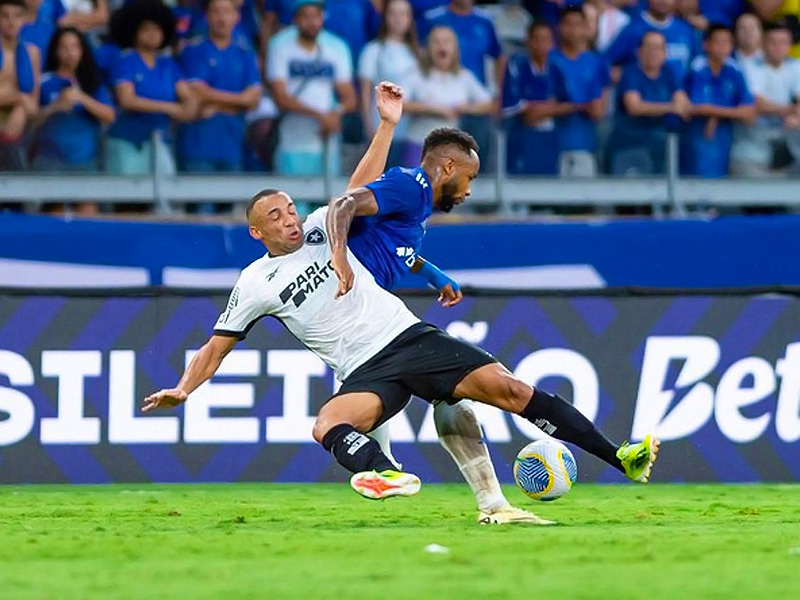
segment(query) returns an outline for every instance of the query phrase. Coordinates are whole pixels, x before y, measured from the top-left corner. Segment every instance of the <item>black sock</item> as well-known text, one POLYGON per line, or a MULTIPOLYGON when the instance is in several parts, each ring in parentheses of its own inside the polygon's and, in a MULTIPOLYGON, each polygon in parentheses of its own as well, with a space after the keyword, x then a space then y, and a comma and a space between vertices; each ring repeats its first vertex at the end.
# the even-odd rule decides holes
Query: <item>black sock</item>
POLYGON ((396 466, 384 455, 378 442, 371 438, 358 432, 355 428, 348 424, 340 424, 331 428, 324 436, 322 444, 325 449, 331 452, 339 464, 352 472, 395 470, 396 466))
POLYGON ((559 396, 535 389, 530 402, 520 414, 548 434, 558 439, 572 443, 603 460, 624 473, 624 469, 616 455, 617 446, 605 437, 584 415, 568 402, 559 396))

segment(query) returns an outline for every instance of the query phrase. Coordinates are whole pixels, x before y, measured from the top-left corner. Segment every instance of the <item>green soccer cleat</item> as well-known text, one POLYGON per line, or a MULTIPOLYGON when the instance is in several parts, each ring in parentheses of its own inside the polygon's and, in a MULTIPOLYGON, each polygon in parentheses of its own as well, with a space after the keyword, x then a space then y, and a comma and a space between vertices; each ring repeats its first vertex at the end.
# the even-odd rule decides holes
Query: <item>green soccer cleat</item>
POLYGON ((415 475, 408 473, 392 470, 386 470, 381 472, 373 471, 367 471, 354 474, 351 478, 350 485, 357 492, 368 499, 382 499, 394 496, 410 496, 418 493, 421 486, 420 479, 415 475))
POLYGON ((635 444, 623 443, 617 451, 616 456, 620 460, 625 471, 626 476, 631 480, 643 483, 647 483, 651 473, 652 466, 656 459, 660 440, 651 434, 646 436, 642 442, 635 444))

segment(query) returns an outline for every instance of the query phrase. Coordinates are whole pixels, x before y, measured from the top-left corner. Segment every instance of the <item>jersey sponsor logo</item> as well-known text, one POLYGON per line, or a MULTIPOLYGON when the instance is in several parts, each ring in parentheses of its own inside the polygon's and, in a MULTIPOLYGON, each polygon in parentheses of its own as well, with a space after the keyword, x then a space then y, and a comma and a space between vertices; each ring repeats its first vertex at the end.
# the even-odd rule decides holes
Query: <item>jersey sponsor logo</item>
POLYGON ((300 307, 307 297, 319 288, 332 275, 333 271, 332 262, 328 261, 325 265, 320 266, 317 260, 311 265, 310 265, 282 290, 279 296, 280 300, 285 305, 290 299, 296 307, 300 307))
POLYGON ((319 227, 315 227, 306 234, 305 239, 305 243, 309 245, 323 245, 326 241, 326 237, 323 231, 319 227))

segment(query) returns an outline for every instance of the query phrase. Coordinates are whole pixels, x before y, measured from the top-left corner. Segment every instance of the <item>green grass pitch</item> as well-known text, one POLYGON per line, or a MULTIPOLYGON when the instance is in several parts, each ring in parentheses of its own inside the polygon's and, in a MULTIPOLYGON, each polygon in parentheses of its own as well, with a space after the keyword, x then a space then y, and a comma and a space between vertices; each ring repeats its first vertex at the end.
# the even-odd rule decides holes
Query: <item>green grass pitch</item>
POLYGON ((679 600, 753 598, 764 600, 797 598, 800 588, 800 485, 731 486, 663 485, 576 486, 568 496, 554 503, 533 503, 511 487, 506 494, 518 505, 560 522, 556 527, 478 526, 472 497, 465 485, 425 485, 418 497, 374 502, 360 498, 345 485, 234 484, 230 485, 44 486, 0 487, 0 598, 7 600, 141 600, 178 599, 273 600, 380 599, 539 599, 679 600), (431 543, 447 547, 448 554, 430 554, 423 549, 431 543))

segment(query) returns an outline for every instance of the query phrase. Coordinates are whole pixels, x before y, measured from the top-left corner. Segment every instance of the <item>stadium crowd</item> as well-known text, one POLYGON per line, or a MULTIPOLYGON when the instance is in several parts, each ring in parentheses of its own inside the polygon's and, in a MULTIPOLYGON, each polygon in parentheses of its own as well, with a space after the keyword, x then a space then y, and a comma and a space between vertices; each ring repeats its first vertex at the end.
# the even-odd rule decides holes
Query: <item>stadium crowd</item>
POLYGON ((147 173, 157 164, 162 173, 266 171, 287 175, 317 175, 326 167, 339 172, 348 148, 362 148, 378 123, 371 90, 382 79, 399 83, 406 91, 405 111, 390 157, 390 165, 412 165, 419 159, 423 137, 434 127, 459 124, 479 141, 484 169, 493 168, 495 127, 507 129, 506 169, 510 174, 592 177, 597 174, 640 175, 664 172, 666 134, 680 133, 681 173, 703 177, 787 175, 797 168, 800 146, 800 0, 505 0, 495 5, 473 6, 473 0, 237 0, 178 0, 168 5, 159 0, 0 0, 0 170, 147 173))

